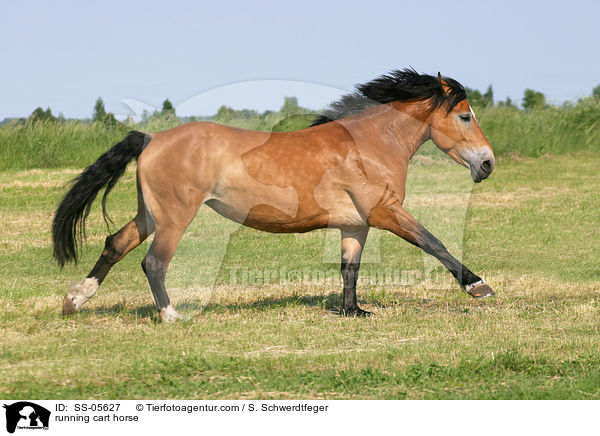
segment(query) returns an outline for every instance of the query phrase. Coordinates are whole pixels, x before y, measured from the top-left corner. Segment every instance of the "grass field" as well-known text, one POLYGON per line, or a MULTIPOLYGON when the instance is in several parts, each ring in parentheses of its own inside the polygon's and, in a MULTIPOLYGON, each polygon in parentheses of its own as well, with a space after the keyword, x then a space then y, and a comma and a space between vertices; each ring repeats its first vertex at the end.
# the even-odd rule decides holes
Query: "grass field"
MULTIPOLYGON (((0 397, 7 399, 114 398, 250 398, 254 399, 325 398, 409 399, 434 398, 507 398, 598 399, 600 395, 600 281, 598 224, 600 220, 600 156, 596 153, 499 160, 492 178, 473 187, 467 170, 431 154, 417 158, 409 174, 407 207, 451 248, 476 273, 483 275, 497 292, 497 298, 476 301, 461 292, 442 268, 405 242, 387 233, 371 232, 358 292, 360 305, 376 314, 373 318, 342 318, 334 312, 340 301, 341 282, 336 271, 337 237, 326 230, 300 235, 272 235, 236 226, 204 207, 182 240, 166 282, 175 307, 193 320, 168 326, 158 323, 149 288, 139 265, 148 245, 138 248, 115 266, 97 294, 80 313, 65 319, 59 313, 68 284, 85 276, 100 253, 107 232, 97 204, 90 218, 81 264, 59 270, 51 258, 50 224, 56 205, 65 192, 64 184, 81 169, 7 170, 0 173, 0 317, 2 328, 0 359, 0 397)), ((109 197, 109 210, 115 222, 122 225, 132 217, 135 207, 134 171, 129 171, 109 197)))

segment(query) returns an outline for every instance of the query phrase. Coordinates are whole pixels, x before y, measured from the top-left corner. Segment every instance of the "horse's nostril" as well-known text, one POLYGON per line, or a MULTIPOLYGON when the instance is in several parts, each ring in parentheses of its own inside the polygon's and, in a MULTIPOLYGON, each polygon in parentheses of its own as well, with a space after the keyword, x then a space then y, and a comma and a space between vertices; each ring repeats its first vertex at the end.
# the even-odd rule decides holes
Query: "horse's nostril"
POLYGON ((492 168, 492 164, 491 160, 483 160, 481 164, 481 168, 487 173, 489 173, 490 172, 492 168))

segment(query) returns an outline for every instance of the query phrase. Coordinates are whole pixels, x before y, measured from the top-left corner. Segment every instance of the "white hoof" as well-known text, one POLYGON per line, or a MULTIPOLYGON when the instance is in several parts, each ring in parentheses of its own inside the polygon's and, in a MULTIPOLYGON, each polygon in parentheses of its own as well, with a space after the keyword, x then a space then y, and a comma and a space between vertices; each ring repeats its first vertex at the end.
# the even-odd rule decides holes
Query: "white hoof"
POLYGON ((84 279, 81 281, 72 284, 70 290, 66 295, 63 302, 63 315, 69 315, 79 310, 85 302, 86 302, 94 296, 99 286, 97 279, 93 277, 84 279))
POLYGON ((170 305, 160 310, 160 317, 161 321, 165 323, 169 323, 178 321, 183 320, 187 320, 190 318, 185 317, 180 314, 170 305))

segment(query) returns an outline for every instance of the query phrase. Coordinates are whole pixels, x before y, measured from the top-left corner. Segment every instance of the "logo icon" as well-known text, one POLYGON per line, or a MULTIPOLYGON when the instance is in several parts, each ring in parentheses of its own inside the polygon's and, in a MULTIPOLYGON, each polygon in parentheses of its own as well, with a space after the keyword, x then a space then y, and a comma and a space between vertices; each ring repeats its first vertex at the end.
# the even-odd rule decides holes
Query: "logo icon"
POLYGON ((22 401, 9 405, 2 405, 6 410, 6 428, 9 433, 14 433, 16 429, 48 429, 51 412, 48 410, 34 403, 22 401))

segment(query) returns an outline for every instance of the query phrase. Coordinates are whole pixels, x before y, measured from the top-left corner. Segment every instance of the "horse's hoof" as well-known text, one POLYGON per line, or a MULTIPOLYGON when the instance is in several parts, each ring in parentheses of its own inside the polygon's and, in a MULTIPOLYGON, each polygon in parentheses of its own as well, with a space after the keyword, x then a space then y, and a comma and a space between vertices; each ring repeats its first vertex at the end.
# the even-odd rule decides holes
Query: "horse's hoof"
POLYGON ((92 277, 83 279, 82 281, 73 283, 69 292, 64 298, 63 303, 63 315, 70 315, 79 310, 88 300, 94 296, 99 286, 97 279, 92 277))
POLYGON ((76 312, 80 310, 82 305, 89 299, 83 295, 79 294, 68 293, 64 298, 63 303, 63 315, 66 316, 71 315, 76 312))
POLYGON ((466 286, 465 291, 470 295, 475 298, 483 298, 495 296, 495 292, 484 282, 482 281, 466 286))
POLYGON ((66 295, 63 302, 63 307, 62 314, 65 316, 72 315, 76 310, 75 303, 74 305, 73 299, 70 295, 66 295))
POLYGON ((346 316, 363 317, 367 317, 374 316, 374 313, 367 311, 364 310, 357 306, 357 307, 352 308, 348 309, 342 309, 340 313, 341 315, 346 316))
POLYGON ((186 321, 190 319, 189 317, 185 317, 177 312, 171 305, 168 306, 160 310, 160 316, 161 322, 166 323, 170 323, 178 321, 186 321))

